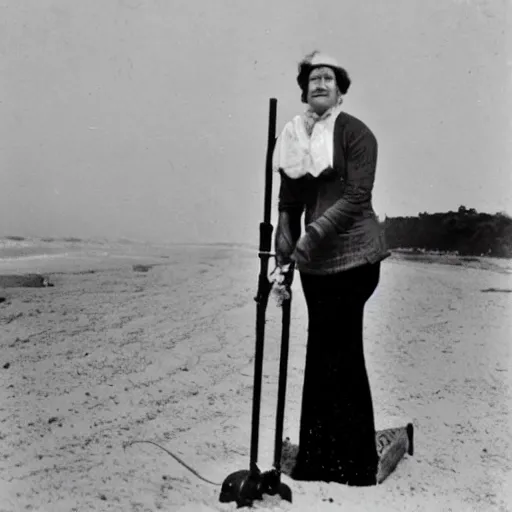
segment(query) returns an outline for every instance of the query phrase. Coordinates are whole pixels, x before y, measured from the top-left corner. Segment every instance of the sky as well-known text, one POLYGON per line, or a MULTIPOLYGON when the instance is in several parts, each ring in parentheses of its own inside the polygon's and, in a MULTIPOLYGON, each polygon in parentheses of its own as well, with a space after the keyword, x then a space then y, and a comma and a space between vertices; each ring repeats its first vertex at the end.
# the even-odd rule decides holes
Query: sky
MULTIPOLYGON (((0 0, 0 235, 126 238, 151 242, 224 242, 257 243, 262 215, 269 98, 278 99, 277 131, 304 109, 296 82, 297 64, 305 54, 317 49, 336 57, 353 78, 343 108, 369 125, 379 141, 379 158, 373 197, 374 208, 380 217, 455 210, 461 205, 490 213, 504 211, 512 215, 512 86, 511 3, 507 0, 318 0, 309 3, 296 0, 41 0, 0 0)), ((279 180, 274 178, 273 222, 279 180)))

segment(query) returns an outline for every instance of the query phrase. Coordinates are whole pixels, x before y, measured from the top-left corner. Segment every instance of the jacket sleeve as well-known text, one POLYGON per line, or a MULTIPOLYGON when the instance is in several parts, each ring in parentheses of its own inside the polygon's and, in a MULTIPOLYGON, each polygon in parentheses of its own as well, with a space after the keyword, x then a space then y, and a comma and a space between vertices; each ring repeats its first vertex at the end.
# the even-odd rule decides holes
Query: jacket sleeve
POLYGON ((301 187, 299 181, 290 178, 280 169, 281 183, 279 193, 278 207, 279 213, 277 226, 275 234, 275 239, 276 261, 279 266, 292 262, 291 257, 300 236, 301 228, 301 218, 304 208, 304 202, 302 198, 301 187))
POLYGON ((305 205, 303 193, 302 179, 293 179, 289 177, 280 168, 279 172, 280 176, 280 185, 278 203, 278 212, 286 211, 300 215, 303 212, 305 205))
POLYGON ((354 132, 348 134, 346 163, 347 167, 345 189, 341 198, 330 207, 315 221, 308 225, 306 231, 315 239, 319 241, 325 238, 334 236, 347 230, 364 209, 371 203, 372 191, 374 183, 377 159, 377 141, 374 135, 366 126, 362 125, 354 132))

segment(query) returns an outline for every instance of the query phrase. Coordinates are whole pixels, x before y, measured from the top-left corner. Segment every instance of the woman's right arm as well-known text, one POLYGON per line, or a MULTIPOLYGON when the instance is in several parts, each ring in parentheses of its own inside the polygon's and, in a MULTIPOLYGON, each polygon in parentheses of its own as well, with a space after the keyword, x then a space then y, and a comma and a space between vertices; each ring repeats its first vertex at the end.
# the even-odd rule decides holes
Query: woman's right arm
POLYGON ((301 219, 304 208, 304 204, 299 181, 291 179, 280 169, 281 182, 279 196, 278 208, 279 214, 275 237, 275 248, 277 265, 281 267, 292 262, 291 256, 295 248, 297 242, 301 234, 301 219))
POLYGON ((300 237, 301 231, 300 220, 301 222, 301 215, 296 213, 284 210, 279 212, 278 222, 275 237, 275 247, 277 266, 282 267, 292 262, 291 256, 295 248, 297 242, 300 237))

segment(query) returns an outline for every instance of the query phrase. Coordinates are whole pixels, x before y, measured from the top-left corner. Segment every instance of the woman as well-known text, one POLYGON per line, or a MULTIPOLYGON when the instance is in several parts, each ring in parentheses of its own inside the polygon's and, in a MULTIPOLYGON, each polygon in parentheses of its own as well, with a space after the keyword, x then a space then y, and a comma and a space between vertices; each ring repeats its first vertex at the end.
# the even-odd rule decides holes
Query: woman
POLYGON ((286 125, 276 143, 274 154, 274 169, 280 171, 279 215, 275 241, 278 268, 284 274, 286 282, 291 285, 294 266, 298 269, 308 309, 308 337, 303 392, 298 457, 292 476, 296 479, 333 481, 354 485, 375 485, 378 460, 371 393, 363 353, 363 312, 365 304, 376 288, 379 280, 380 262, 389 255, 380 225, 372 206, 372 195, 377 157, 377 142, 372 132, 363 122, 341 110, 342 98, 352 83, 346 71, 331 57, 315 51, 300 63, 297 80, 302 92, 302 101, 310 107, 286 125), (301 237, 301 216, 305 212, 305 232, 301 237))

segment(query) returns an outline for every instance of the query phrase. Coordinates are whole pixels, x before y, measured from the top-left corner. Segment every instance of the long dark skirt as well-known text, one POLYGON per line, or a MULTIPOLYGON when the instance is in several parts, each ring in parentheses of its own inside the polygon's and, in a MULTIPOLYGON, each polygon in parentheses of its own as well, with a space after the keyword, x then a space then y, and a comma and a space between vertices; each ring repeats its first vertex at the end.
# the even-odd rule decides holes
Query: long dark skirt
POLYGON ((301 274, 302 285, 308 308, 309 327, 303 391, 298 458, 292 477, 299 480, 312 480, 333 481, 354 485, 375 485, 378 459, 376 447, 374 418, 371 392, 365 363, 363 347, 363 313, 365 304, 377 287, 380 274, 380 263, 365 265, 333 275, 323 276, 301 274))

